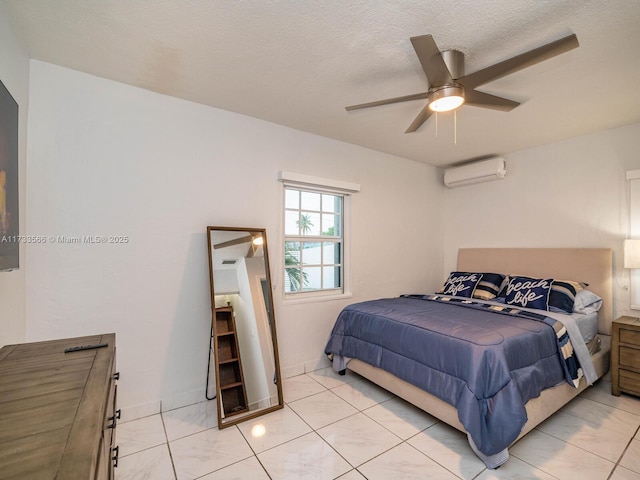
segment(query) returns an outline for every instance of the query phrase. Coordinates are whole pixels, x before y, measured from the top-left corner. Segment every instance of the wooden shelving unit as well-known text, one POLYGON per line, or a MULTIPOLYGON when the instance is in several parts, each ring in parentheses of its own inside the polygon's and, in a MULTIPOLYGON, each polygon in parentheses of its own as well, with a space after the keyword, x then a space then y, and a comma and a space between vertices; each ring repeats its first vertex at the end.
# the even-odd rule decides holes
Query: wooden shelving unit
POLYGON ((215 344, 217 349, 216 370, 219 382, 221 397, 220 401, 225 417, 236 415, 248 411, 246 390, 244 381, 233 308, 229 307, 215 308, 215 325, 213 331, 215 344))

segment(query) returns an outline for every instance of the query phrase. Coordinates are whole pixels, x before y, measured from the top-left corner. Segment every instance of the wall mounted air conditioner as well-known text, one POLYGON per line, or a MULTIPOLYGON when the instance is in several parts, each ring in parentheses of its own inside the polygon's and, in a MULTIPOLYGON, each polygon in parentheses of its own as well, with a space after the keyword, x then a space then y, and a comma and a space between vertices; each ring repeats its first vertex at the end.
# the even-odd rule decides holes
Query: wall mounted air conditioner
POLYGON ((504 158, 500 157, 494 157, 489 159, 451 168, 445 170, 444 177, 444 182, 447 187, 451 188, 478 183, 502 179, 506 176, 506 163, 504 158))

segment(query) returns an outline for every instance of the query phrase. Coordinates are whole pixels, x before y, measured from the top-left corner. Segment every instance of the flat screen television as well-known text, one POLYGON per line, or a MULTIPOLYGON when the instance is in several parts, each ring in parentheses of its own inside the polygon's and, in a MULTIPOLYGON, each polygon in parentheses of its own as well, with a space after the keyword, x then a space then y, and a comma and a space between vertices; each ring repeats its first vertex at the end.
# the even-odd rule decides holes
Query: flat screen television
POLYGON ((4 84, 0 80, 0 271, 13 270, 19 268, 19 245, 21 241, 19 229, 18 158, 18 105, 4 84))

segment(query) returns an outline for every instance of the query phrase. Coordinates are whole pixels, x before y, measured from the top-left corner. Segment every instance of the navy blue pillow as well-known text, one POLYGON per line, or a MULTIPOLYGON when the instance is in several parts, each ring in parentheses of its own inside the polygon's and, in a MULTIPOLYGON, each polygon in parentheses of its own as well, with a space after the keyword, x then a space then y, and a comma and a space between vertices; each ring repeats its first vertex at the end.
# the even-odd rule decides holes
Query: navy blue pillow
POLYGON ((482 278, 482 274, 465 272, 451 272, 443 287, 435 293, 455 296, 471 298, 478 284, 482 278))
POLYGON ((552 285, 549 300, 549 307, 555 307, 566 313, 573 313, 575 298, 578 292, 582 290, 587 284, 573 281, 563 280, 555 280, 554 278, 552 285))
POLYGON ((501 287, 505 278, 505 275, 496 273, 486 273, 481 273, 482 277, 473 295, 474 298, 485 300, 492 300, 500 294, 501 287))
POLYGON ((510 276, 508 285, 506 287, 505 298, 506 304, 517 306, 548 311, 548 302, 553 279, 541 279, 519 276, 510 276))

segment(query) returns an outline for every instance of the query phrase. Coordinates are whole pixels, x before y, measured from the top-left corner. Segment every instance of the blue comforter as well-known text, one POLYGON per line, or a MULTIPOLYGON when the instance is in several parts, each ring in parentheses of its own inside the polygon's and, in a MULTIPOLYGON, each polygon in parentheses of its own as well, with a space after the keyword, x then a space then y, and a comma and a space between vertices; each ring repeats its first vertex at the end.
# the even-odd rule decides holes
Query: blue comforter
POLYGON ((525 403, 530 399, 538 396, 543 389, 557 385, 565 380, 565 370, 558 352, 557 339, 553 327, 543 322, 452 304, 430 301, 415 297, 400 297, 368 301, 348 306, 339 315, 325 349, 325 353, 350 358, 356 358, 388 372, 434 395, 457 408, 459 419, 480 452, 486 455, 495 455, 506 449, 518 436, 527 419, 525 403))

